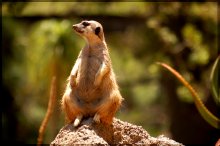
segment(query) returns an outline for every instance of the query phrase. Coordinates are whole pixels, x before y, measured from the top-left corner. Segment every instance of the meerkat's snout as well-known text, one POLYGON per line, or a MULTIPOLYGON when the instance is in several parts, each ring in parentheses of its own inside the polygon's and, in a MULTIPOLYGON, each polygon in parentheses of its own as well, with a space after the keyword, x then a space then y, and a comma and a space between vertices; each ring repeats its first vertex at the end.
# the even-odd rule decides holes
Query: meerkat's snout
POLYGON ((72 26, 72 29, 77 32, 79 33, 83 33, 84 32, 83 29, 78 26, 80 24, 76 24, 72 26))
POLYGON ((75 24, 72 26, 73 30, 74 30, 79 33, 83 33, 87 28, 86 27, 90 25, 90 23, 86 21, 82 21, 81 23, 75 24))
POLYGON ((75 30, 77 27, 76 25, 73 25, 72 28, 73 29, 75 30))

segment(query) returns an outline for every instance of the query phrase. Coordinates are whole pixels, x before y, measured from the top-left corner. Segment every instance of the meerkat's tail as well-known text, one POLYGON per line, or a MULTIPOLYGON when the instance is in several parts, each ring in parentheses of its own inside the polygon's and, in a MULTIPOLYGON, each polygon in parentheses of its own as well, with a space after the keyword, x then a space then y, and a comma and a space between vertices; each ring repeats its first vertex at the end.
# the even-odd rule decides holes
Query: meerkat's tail
POLYGON ((83 117, 84 116, 80 114, 80 115, 77 116, 75 120, 73 125, 75 126, 73 127, 77 127, 80 123, 83 117))

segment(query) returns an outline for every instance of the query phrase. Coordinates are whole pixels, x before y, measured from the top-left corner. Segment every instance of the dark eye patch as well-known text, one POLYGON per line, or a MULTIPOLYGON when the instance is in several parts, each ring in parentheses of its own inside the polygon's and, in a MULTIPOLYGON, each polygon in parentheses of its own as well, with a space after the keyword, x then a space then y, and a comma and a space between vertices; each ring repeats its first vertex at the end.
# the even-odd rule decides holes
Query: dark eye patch
POLYGON ((96 35, 98 35, 100 31, 101 28, 100 27, 96 27, 95 32, 96 35))
POLYGON ((90 25, 90 23, 86 21, 82 22, 82 25, 85 26, 85 27, 90 25))

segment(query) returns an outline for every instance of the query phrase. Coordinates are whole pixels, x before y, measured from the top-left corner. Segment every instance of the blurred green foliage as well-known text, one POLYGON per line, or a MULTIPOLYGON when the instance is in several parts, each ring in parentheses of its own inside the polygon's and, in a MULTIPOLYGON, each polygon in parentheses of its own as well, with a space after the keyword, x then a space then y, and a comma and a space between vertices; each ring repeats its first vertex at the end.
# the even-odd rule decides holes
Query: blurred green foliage
POLYGON ((114 70, 117 76, 121 92, 125 100, 121 109, 116 116, 122 120, 143 126, 152 136, 163 134, 185 144, 190 143, 194 144, 203 143, 213 144, 216 140, 216 131, 210 127, 203 120, 198 114, 195 108, 190 94, 185 90, 181 84, 176 83, 175 79, 162 71, 155 63, 157 61, 166 62, 173 66, 196 88, 201 95, 202 99, 212 112, 217 113, 217 109, 210 92, 210 86, 209 77, 212 66, 219 53, 218 38, 218 25, 219 19, 217 13, 217 2, 187 3, 174 2, 168 3, 156 2, 158 3, 148 2, 30 2, 8 3, 4 2, 2 5, 2 53, 3 103, 2 122, 3 141, 7 141, 25 143, 36 143, 38 133, 38 129, 46 111, 49 94, 50 83, 52 76, 56 76, 58 81, 57 86, 58 99, 55 112, 47 127, 44 142, 49 143, 54 139, 58 131, 64 124, 64 116, 60 109, 59 103, 65 88, 66 80, 76 59, 80 50, 84 46, 85 41, 73 32, 71 26, 79 22, 84 19, 93 19, 98 21, 103 24, 106 41, 109 47, 114 70), (175 122, 178 118, 181 122, 175 122), (173 129, 171 126, 178 125, 173 129), (197 132, 196 128, 202 130, 197 132), (192 127, 196 129, 192 132, 192 127), (190 118, 190 115, 196 118, 190 118))

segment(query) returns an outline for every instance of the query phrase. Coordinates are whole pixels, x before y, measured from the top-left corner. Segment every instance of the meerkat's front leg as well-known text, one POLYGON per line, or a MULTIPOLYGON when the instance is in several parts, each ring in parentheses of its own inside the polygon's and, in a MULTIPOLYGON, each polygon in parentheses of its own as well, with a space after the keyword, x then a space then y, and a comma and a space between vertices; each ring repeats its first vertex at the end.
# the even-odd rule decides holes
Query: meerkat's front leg
POLYGON ((103 61, 98 71, 95 76, 94 86, 95 84, 95 86, 99 86, 102 80, 103 76, 107 73, 109 69, 103 61))
POLYGON ((81 63, 81 58, 78 58, 73 68, 72 69, 70 76, 70 83, 71 87, 75 87, 77 83, 76 82, 77 73, 79 68, 79 66, 81 63))

